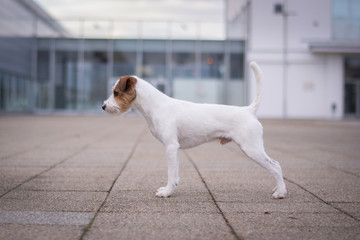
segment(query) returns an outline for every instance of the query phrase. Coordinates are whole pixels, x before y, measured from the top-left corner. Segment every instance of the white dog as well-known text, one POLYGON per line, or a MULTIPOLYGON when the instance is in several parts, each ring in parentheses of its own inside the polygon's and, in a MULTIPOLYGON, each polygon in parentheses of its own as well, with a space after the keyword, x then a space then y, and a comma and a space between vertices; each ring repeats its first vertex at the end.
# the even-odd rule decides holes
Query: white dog
POLYGON ((209 104, 198 104, 171 98, 162 93, 147 82, 135 76, 125 76, 120 78, 113 87, 112 95, 105 101, 102 107, 106 112, 113 114, 121 114, 133 107, 140 111, 144 117, 152 134, 165 145, 168 168, 168 181, 166 187, 162 187, 157 190, 156 196, 161 197, 169 197, 173 192, 179 181, 179 163, 178 150, 194 147, 203 143, 217 139, 223 144, 233 141, 240 147, 245 154, 270 172, 276 181, 276 186, 273 190, 273 198, 284 198, 287 193, 281 170, 280 164, 272 159, 265 153, 262 135, 263 135, 262 126, 255 115, 260 103, 262 92, 262 77, 261 72, 258 66, 255 62, 251 62, 250 65, 254 72, 257 83, 257 92, 256 97, 253 102, 249 106, 243 107, 209 104))

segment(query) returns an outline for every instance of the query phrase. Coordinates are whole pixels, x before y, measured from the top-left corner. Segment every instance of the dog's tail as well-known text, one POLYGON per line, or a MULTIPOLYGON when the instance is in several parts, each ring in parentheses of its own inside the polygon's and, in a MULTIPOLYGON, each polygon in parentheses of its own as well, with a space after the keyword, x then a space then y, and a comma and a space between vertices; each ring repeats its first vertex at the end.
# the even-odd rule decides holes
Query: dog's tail
POLYGON ((249 108, 253 110, 254 113, 256 113, 259 107, 262 95, 262 74, 260 69, 256 62, 252 61, 251 63, 250 61, 250 66, 254 73, 256 80, 256 96, 252 103, 249 106, 249 108))

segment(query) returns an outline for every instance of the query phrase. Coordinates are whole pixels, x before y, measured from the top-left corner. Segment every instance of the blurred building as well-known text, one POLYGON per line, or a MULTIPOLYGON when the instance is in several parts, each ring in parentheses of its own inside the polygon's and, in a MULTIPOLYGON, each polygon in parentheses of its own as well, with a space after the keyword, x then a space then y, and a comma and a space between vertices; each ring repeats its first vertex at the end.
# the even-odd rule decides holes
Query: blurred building
MULTIPOLYGON (((360 1, 356 0, 269 0, 265 1, 259 0, 244 1, 234 0, 228 0, 227 25, 227 33, 230 37, 235 33, 243 37, 246 47, 246 63, 253 59, 259 63, 264 73, 264 97, 258 114, 263 117, 288 118, 329 118, 360 117, 360 1)), ((247 98, 249 102, 254 96, 255 89, 254 80, 249 80, 246 88, 251 95, 247 98)))
POLYGON ((34 108, 34 98, 33 91, 36 83, 37 45, 36 33, 55 35, 65 37, 68 33, 42 9, 32 1, 22 0, 1 0, 0 15, 0 111, 26 110, 29 111, 34 108))
POLYGON ((224 24, 213 22, 172 22, 119 20, 111 21, 86 20, 66 21, 53 19, 31 0, 2 0, 0 23, 0 111, 29 111, 37 113, 99 111, 103 100, 107 98, 114 80, 123 75, 137 75, 149 81, 160 90, 172 97, 198 102, 245 105, 252 101, 255 93, 255 82, 248 68, 248 61, 255 60, 260 64, 264 74, 264 97, 259 113, 259 117, 284 118, 340 118, 348 116, 360 117, 360 4, 355 0, 286 0, 282 1, 240 0, 225 0, 226 11, 224 24))
POLYGON ((7 58, 17 58, 10 64, 13 69, 0 66, 1 78, 1 111, 19 111, 28 110, 38 113, 50 113, 54 111, 78 112, 87 111, 101 111, 100 107, 109 94, 114 81, 123 75, 136 75, 142 77, 170 96, 191 101, 243 105, 245 100, 243 94, 244 73, 243 68, 244 42, 238 39, 224 40, 224 23, 203 22, 124 21, 120 20, 110 21, 87 20, 79 21, 57 21, 52 19, 31 0, 4 0, 2 11, 9 13, 0 18, 0 25, 4 30, 0 37, 8 43, 1 46, 8 54, 0 53, 2 63, 7 65, 7 58), (27 42, 23 52, 22 45, 12 40, 27 42), (21 62, 27 67, 25 72, 24 68, 17 62, 21 62), (13 33, 12 29, 18 29, 20 33, 13 33), (212 33, 205 37, 204 32, 212 33), (19 51, 24 55, 16 55, 19 51), (12 18, 13 22, 7 20, 12 18))

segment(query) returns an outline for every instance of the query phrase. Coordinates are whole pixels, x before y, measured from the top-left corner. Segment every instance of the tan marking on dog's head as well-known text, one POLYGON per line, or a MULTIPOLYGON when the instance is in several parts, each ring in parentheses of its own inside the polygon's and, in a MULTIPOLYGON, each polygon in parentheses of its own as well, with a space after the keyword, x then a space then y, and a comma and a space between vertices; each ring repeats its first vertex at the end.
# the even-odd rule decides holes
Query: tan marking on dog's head
POLYGON ((136 96, 135 86, 137 82, 137 78, 130 76, 125 76, 121 77, 117 84, 114 86, 113 91, 114 98, 117 104, 121 109, 121 112, 126 112, 130 108, 133 101, 135 100, 136 96))

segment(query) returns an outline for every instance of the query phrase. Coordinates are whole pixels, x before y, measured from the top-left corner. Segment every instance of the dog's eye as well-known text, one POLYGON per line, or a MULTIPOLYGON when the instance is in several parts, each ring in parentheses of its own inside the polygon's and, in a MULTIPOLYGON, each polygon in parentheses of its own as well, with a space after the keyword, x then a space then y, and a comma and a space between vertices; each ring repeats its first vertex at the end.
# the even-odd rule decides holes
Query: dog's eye
POLYGON ((119 92, 115 91, 113 93, 115 97, 119 95, 119 92))

